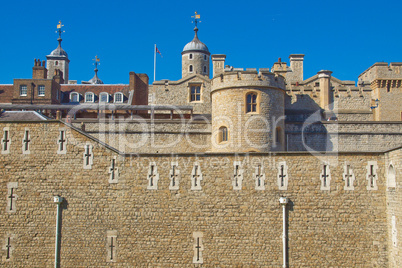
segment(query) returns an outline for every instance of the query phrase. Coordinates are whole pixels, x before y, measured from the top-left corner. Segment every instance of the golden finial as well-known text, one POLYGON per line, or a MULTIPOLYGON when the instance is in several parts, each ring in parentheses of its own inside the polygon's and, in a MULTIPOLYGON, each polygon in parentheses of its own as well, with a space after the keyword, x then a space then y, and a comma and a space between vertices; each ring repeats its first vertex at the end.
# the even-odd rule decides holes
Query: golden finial
POLYGON ((195 15, 190 17, 194 18, 195 27, 197 27, 197 23, 202 21, 198 21, 200 18, 200 14, 197 13, 197 11, 195 11, 195 15))

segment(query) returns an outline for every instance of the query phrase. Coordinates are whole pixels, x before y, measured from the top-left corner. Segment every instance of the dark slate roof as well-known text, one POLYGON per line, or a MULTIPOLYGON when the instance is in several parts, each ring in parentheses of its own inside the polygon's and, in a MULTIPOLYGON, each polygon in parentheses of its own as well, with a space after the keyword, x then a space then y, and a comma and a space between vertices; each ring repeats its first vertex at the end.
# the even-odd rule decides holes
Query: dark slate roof
POLYGON ((45 120, 49 120, 45 116, 35 111, 5 111, 1 113, 0 114, 0 121, 32 121, 45 120))
POLYGON ((91 92, 97 95, 98 95, 102 92, 108 92, 109 94, 113 94, 117 92, 122 92, 123 94, 128 96, 129 90, 129 85, 127 84, 62 84, 61 87, 61 91, 70 93, 73 92, 77 92, 83 95, 87 92, 91 92))

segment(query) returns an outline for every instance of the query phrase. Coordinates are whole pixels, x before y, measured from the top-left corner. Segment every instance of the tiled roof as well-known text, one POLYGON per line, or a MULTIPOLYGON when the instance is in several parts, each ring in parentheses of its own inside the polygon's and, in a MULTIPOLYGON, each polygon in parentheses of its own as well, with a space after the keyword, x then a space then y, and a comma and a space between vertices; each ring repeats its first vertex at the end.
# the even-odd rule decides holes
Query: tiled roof
POLYGON ((12 97, 13 99, 13 85, 0 85, 0 103, 11 103, 12 97))
POLYGON ((121 92, 125 95, 128 96, 129 90, 129 85, 127 84, 74 84, 62 84, 61 87, 61 91, 70 93, 73 92, 77 92, 83 95, 87 92, 91 92, 97 95, 98 95, 102 92, 108 92, 109 94, 113 94, 117 92, 121 92))
POLYGON ((5 111, 0 114, 0 121, 30 121, 47 120, 47 118, 41 114, 35 111, 5 111))

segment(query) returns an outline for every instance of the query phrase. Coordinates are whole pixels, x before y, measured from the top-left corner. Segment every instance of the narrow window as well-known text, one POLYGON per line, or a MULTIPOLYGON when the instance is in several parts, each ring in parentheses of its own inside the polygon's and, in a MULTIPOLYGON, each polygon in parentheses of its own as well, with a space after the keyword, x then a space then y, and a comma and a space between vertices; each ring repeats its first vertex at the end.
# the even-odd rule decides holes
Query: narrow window
POLYGON ((58 61, 57 62, 56 60, 55 65, 58 66, 58 61))
POLYGON ((180 175, 180 171, 178 168, 178 164, 177 162, 173 162, 171 163, 170 178, 170 182, 169 189, 172 190, 179 190, 180 175))
POLYGON ((93 154, 92 150, 93 146, 89 143, 88 143, 84 145, 83 162, 83 168, 86 169, 92 169, 93 159, 93 154))
POLYGON ((227 127, 223 126, 219 128, 219 142, 224 142, 228 141, 228 131, 227 127))
POLYGON ((206 62, 207 58, 207 55, 204 55, 204 59, 206 62))
POLYGON ((322 166, 322 171, 320 175, 321 182, 321 186, 320 189, 323 190, 330 190, 330 185, 331 177, 329 165, 328 163, 324 163, 322 166))
POLYGON ((190 60, 193 59, 193 54, 189 54, 189 58, 190 60))
POLYGON ((193 85, 195 86, 191 86, 190 91, 191 89, 190 96, 190 100, 191 102, 200 101, 201 99, 201 86, 199 85, 193 85))
POLYGON ((198 162, 196 162, 193 167, 191 175, 191 190, 202 190, 201 182, 203 178, 203 177, 200 166, 198 162))
POLYGON ((18 182, 11 182, 7 184, 8 191, 7 192, 7 212, 14 213, 12 212, 16 212, 16 201, 18 197, 16 194, 16 190, 18 187, 18 182))
POLYGON ((354 190, 354 186, 355 176, 353 170, 350 165, 345 163, 344 168, 343 178, 345 182, 344 189, 345 190, 354 190))
POLYGON ((241 166, 241 162, 239 161, 234 161, 234 169, 232 185, 233 185, 233 190, 240 190, 242 189, 243 171, 242 167, 241 166))
POLYGON ((396 176, 395 169, 392 163, 391 162, 388 168, 387 177, 387 182, 388 188, 396 188, 396 176))
POLYGON ((248 93, 246 97, 246 112, 248 113, 252 112, 256 112, 257 110, 257 95, 254 93, 248 93))
POLYGON ((59 137, 57 143, 58 141, 58 149, 57 153, 60 154, 66 154, 67 150, 66 149, 66 134, 65 129, 61 129, 59 133, 59 137))
POLYGON ((192 73, 193 71, 193 66, 191 64, 189 67, 189 72, 192 73))
POLYGON ((25 129, 24 134, 24 136, 22 142, 22 148, 23 154, 30 154, 30 141, 31 143, 29 129, 25 129))
POLYGON ((157 190, 158 188, 159 175, 156 164, 155 162, 151 162, 149 166, 147 180, 148 178, 148 184, 147 189, 150 190, 157 190))
POLYGON ((14 235, 7 235, 6 239, 5 240, 5 246, 2 248, 6 251, 5 254, 5 261, 12 261, 12 253, 14 249, 13 243, 14 237, 14 235))
POLYGON ((255 166, 255 172, 253 175, 253 176, 255 179, 255 189, 258 190, 265 190, 265 178, 264 167, 260 164, 258 164, 256 168, 255 166))
POLYGON ((367 190, 378 190, 377 182, 378 178, 377 171, 378 168, 377 163, 376 161, 368 161, 368 165, 366 167, 367 172, 366 179, 368 181, 367 184, 367 190))
POLYGON ((275 130, 275 145, 277 146, 281 145, 281 128, 279 127, 278 126, 275 130))
POLYGON ((278 171, 277 178, 278 186, 279 190, 287 190, 288 186, 289 177, 288 174, 288 168, 286 162, 284 161, 285 162, 280 162, 278 165, 278 171))
POLYGON ((107 262, 116 262, 117 260, 117 231, 113 230, 114 231, 107 231, 107 241, 106 245, 107 257, 107 262))
POLYGON ((20 96, 27 96, 27 85, 20 85, 20 96))
POLYGON ((391 229, 392 235, 392 245, 395 247, 397 247, 397 233, 396 220, 396 216, 394 215, 392 215, 391 219, 391 223, 392 231, 391 229))
POLYGON ((208 72, 207 71, 207 67, 205 65, 203 68, 204 73, 208 72))
POLYGON ((204 249, 202 238, 203 238, 203 233, 201 232, 194 232, 193 235, 194 240, 193 249, 194 250, 193 263, 198 264, 202 264, 203 262, 203 258, 202 253, 204 249))
POLYGON ((117 166, 116 159, 117 161, 116 157, 113 157, 111 160, 111 164, 109 168, 108 167, 108 172, 110 175, 109 179, 109 183, 118 183, 118 179, 120 174, 119 173, 119 168, 117 166))
POLYGON ((39 85, 38 88, 38 96, 45 96, 45 86, 43 85, 39 85))
POLYGON ((2 154, 8 154, 10 151, 10 147, 11 141, 9 132, 9 128, 8 127, 4 127, 6 128, 3 128, 3 137, 1 141, 2 145, 2 154))

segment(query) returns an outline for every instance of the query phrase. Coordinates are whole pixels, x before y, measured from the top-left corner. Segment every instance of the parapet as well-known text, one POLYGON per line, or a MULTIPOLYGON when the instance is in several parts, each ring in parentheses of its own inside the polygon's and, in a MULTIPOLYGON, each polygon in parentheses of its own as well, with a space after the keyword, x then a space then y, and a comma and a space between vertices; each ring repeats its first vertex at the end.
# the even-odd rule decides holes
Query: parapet
POLYGON ((249 68, 244 70, 243 68, 235 68, 228 66, 226 66, 223 73, 217 76, 212 79, 212 91, 223 89, 232 88, 256 87, 261 88, 272 88, 285 90, 285 78, 281 75, 269 72, 269 68, 260 68, 257 72, 257 68, 249 68))

